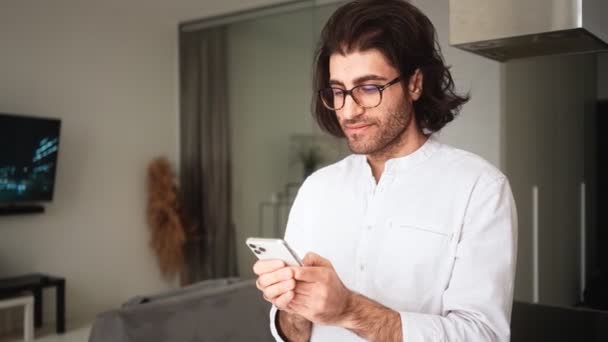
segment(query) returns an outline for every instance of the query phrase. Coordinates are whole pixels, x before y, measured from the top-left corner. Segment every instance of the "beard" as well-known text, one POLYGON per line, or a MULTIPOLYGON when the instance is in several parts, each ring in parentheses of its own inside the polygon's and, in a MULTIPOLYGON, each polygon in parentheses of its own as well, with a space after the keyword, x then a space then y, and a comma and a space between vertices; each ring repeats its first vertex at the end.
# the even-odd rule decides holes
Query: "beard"
POLYGON ((346 134, 348 145, 352 153, 378 156, 391 153, 392 149, 397 147, 404 137, 405 132, 411 123, 413 115, 411 107, 403 103, 395 109, 389 109, 387 113, 376 119, 367 119, 363 116, 359 118, 345 121, 341 123, 343 131, 346 124, 352 125, 361 123, 370 124, 372 125, 361 133, 346 134))

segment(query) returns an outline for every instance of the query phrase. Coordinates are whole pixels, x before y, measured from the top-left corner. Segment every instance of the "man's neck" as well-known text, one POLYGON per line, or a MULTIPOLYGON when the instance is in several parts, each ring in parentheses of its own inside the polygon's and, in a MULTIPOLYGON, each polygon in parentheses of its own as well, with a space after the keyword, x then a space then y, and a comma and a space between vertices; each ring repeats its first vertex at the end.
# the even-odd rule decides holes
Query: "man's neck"
POLYGON ((366 156, 376 182, 378 183, 383 173, 386 162, 390 159, 407 156, 417 150, 430 138, 422 133, 418 129, 410 131, 405 131, 399 141, 395 142, 392 146, 387 147, 387 149, 375 154, 370 154, 366 156))

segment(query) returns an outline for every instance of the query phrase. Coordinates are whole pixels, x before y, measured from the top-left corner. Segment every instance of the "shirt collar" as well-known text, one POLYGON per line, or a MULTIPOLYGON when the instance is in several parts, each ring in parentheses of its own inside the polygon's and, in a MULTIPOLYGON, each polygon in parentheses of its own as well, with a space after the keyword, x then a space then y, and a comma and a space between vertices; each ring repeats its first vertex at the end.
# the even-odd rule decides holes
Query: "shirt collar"
MULTIPOLYGON (((426 142, 415 151, 405 156, 393 158, 386 161, 384 169, 384 173, 392 173, 398 171, 404 171, 410 169, 427 159, 436 151, 441 147, 441 144, 434 135, 430 135, 426 142)), ((367 163, 367 159, 365 155, 358 155, 361 161, 368 170, 370 165, 367 163)), ((370 173, 371 175, 371 168, 370 173)))

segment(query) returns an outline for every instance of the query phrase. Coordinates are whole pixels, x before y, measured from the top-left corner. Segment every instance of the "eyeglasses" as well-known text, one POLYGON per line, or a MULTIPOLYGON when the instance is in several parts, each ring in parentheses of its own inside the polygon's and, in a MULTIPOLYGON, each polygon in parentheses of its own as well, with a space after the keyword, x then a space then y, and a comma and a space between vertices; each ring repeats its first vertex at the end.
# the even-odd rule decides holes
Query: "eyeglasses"
POLYGON ((400 76, 384 85, 378 85, 364 84, 356 86, 349 90, 330 87, 319 90, 318 93, 325 107, 330 110, 339 110, 344 107, 346 96, 349 94, 358 105, 364 108, 373 108, 379 106, 382 101, 382 91, 401 80, 400 76))

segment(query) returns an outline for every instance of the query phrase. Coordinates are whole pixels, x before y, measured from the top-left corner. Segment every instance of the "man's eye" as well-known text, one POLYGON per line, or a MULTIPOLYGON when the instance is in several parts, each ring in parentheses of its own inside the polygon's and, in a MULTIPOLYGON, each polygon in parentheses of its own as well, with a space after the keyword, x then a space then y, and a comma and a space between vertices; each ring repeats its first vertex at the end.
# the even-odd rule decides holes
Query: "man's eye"
POLYGON ((336 88, 332 89, 333 91, 333 96, 337 97, 341 97, 344 96, 344 90, 340 89, 334 89, 336 88))
POLYGON ((378 92, 378 87, 374 85, 364 85, 359 88, 359 90, 360 92, 366 94, 373 94, 377 92, 378 92))

